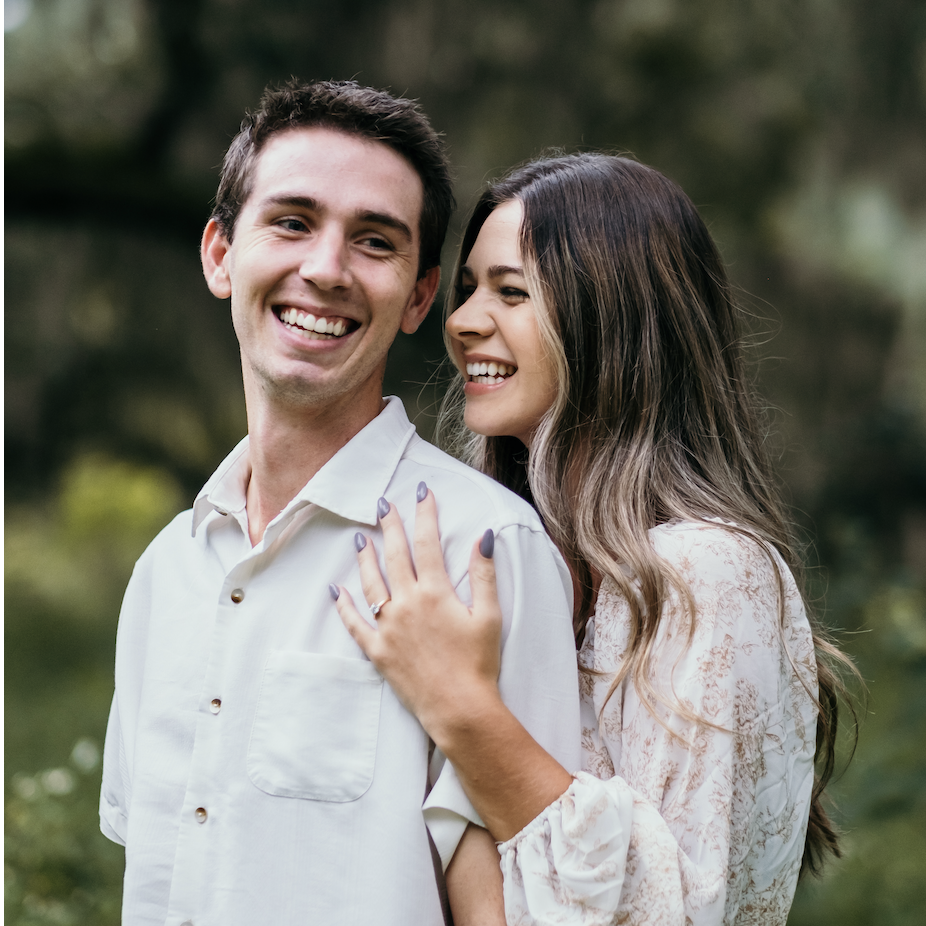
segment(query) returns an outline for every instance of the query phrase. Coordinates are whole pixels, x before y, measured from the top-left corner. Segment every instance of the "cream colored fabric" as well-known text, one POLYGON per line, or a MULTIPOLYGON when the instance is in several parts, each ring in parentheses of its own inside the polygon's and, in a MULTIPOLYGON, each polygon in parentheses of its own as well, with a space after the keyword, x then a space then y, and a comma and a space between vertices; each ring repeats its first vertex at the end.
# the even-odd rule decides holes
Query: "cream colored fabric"
POLYGON ((815 661, 810 628, 791 574, 774 553, 785 587, 785 621, 780 626, 778 581, 769 556, 759 544, 717 526, 675 522, 652 530, 653 548, 683 575, 698 606, 696 628, 691 644, 677 598, 667 604, 659 636, 654 678, 664 693, 717 728, 694 724, 660 705, 654 719, 628 680, 605 704, 606 694, 628 644, 628 607, 612 581, 605 579, 580 657, 580 666, 603 674, 580 671, 583 718, 583 768, 567 793, 500 849, 509 926, 536 924, 663 924, 775 926, 786 922, 800 866, 812 787, 816 708, 809 691, 816 691, 815 661))
POLYGON ((251 547, 245 504, 251 459, 246 439, 222 464, 193 505, 162 532, 139 560, 125 596, 117 637, 115 691, 105 747, 100 811, 103 833, 127 847, 122 924, 132 926, 367 926, 437 926, 444 923, 428 833, 446 865, 469 821, 479 821, 449 763, 429 762, 429 737, 366 658, 341 622, 327 588, 330 581, 346 588, 360 606, 364 601, 353 538, 360 529, 380 554, 383 540, 376 513, 380 495, 395 503, 412 535, 417 484, 424 479, 438 500, 442 543, 449 575, 463 601, 470 599, 468 568, 473 539, 494 528, 499 596, 506 615, 499 687, 505 702, 539 742, 569 768, 579 763, 579 707, 571 629, 569 573, 528 505, 488 478, 452 459, 420 439, 396 398, 309 481, 251 547))

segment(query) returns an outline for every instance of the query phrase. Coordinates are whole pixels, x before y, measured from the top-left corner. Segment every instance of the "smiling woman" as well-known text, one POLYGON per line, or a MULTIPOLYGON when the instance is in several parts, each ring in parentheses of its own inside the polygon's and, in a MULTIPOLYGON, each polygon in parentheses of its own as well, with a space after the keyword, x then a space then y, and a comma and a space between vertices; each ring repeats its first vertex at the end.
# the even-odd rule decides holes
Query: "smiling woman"
POLYGON ((533 293, 537 284, 536 277, 529 282, 520 248, 520 229, 524 210, 517 199, 499 206, 487 218, 464 265, 460 269, 457 291, 461 303, 449 317, 445 326, 452 345, 452 354, 465 378, 465 423, 472 431, 485 435, 512 435, 529 446, 533 432, 553 403, 556 392, 555 369, 546 346, 542 343, 533 293))
POLYGON ((804 607, 794 541, 765 447, 758 405, 749 387, 735 301, 716 247, 690 199, 663 174, 626 158, 588 154, 542 160, 517 170, 483 194, 465 230, 446 327, 448 345, 459 371, 470 462, 535 503, 572 573, 582 709, 582 768, 566 769, 535 743, 499 699, 496 660, 500 622, 490 537, 472 551, 472 613, 447 580, 438 546, 435 496, 420 488, 413 569, 402 525, 392 509, 381 513, 389 567, 388 586, 366 547, 359 554, 367 602, 388 600, 371 630, 342 593, 335 600, 345 623, 451 762, 490 833, 499 841, 507 922, 523 923, 784 926, 800 871, 816 869, 839 844, 819 800, 833 767, 837 695, 843 689, 831 663, 848 664, 804 607))

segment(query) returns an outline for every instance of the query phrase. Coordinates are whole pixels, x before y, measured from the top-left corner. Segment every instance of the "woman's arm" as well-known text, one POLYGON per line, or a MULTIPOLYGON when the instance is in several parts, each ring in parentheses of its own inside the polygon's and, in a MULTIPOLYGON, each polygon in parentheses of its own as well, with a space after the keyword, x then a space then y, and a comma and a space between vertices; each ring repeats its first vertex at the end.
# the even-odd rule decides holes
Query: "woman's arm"
MULTIPOLYGON (((536 773, 534 745, 517 740, 485 679, 492 676, 468 650, 472 646, 485 662, 496 615, 491 617, 490 574, 473 550, 474 612, 455 640, 449 628, 431 627, 443 650, 444 676, 454 677, 468 664, 470 693, 444 701, 456 687, 447 677, 433 681, 434 699, 425 697, 420 709, 446 748, 458 754, 472 801, 500 831, 513 828, 535 811, 531 799, 562 793, 501 846, 507 920, 532 924, 554 921, 584 926, 621 922, 717 926, 744 909, 754 910, 756 922, 781 926, 786 922, 800 861, 812 773, 815 708, 801 678, 813 689, 813 646, 800 599, 785 566, 786 621, 779 623, 779 587, 772 562, 759 544, 719 528, 683 525, 658 531, 656 551, 679 570, 695 597, 699 619, 693 639, 688 637, 685 616, 675 595, 667 604, 653 679, 663 693, 708 724, 687 721, 664 706, 656 706, 658 721, 629 687, 605 698, 627 646, 626 604, 613 587, 603 591, 587 650, 596 673, 585 703, 585 749, 602 756, 598 775, 614 760, 611 780, 598 780, 582 772, 561 792, 556 768, 536 773), (508 764, 518 752, 529 758, 508 764)), ((364 621, 362 630, 375 648, 379 634, 364 621)), ((386 587, 373 584, 364 589, 370 601, 386 587)), ((426 661, 405 667, 412 675, 427 668, 426 661)))
POLYGON ((502 874, 495 842, 486 830, 471 823, 467 828, 446 871, 446 882, 448 899, 453 917, 454 926, 505 926, 502 874))
POLYGON ((389 599, 378 615, 375 629, 358 613, 346 589, 338 589, 337 607, 347 629, 453 765, 464 789, 492 835, 501 842, 513 836, 567 789, 573 777, 535 741, 501 700, 497 684, 502 620, 496 594, 491 532, 473 547, 470 564, 470 581, 473 597, 472 610, 459 600, 444 567, 433 494, 429 491, 417 507, 414 543, 415 560, 413 565, 402 523, 394 507, 381 519, 389 587, 382 578, 372 546, 366 543, 358 554, 365 597, 370 604, 389 599))

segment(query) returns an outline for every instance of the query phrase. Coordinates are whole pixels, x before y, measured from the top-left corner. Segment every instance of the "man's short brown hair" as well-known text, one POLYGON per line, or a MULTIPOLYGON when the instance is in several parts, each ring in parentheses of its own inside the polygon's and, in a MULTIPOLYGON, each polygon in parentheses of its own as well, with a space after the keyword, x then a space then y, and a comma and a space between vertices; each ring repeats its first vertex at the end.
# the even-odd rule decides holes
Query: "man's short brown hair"
POLYGON ((417 172, 423 184, 423 203, 419 226, 420 246, 418 275, 440 264, 440 255, 450 217, 455 206, 448 160, 443 142, 415 102, 349 81, 322 81, 306 84, 293 80, 280 89, 266 88, 257 111, 246 116, 224 159, 212 217, 218 223, 228 241, 232 240, 238 215, 251 191, 255 165, 260 152, 270 138, 290 128, 324 127, 382 142, 406 158, 417 172))

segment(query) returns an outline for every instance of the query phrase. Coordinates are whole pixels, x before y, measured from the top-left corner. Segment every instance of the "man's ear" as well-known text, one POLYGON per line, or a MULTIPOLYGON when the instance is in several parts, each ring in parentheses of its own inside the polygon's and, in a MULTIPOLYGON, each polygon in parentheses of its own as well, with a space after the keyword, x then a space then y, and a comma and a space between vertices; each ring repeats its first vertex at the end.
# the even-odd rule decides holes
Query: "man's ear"
POLYGON ((201 258, 204 276, 210 291, 218 298, 222 299, 229 298, 231 294, 231 285, 228 267, 230 244, 217 222, 213 217, 207 224, 204 231, 201 244, 201 258))
POLYGON ((402 331, 407 334, 411 334, 416 331, 426 316, 437 293, 440 280, 440 267, 434 267, 429 270, 420 278, 416 281, 415 288, 405 309, 400 326, 402 331))

